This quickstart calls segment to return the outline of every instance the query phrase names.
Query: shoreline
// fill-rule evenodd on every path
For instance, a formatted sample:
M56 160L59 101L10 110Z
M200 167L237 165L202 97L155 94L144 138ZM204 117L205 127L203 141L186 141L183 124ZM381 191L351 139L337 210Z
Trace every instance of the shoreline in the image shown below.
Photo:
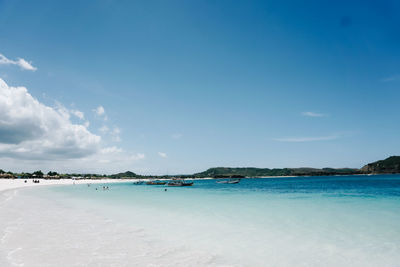
M12 179L0 178L0 192L7 190L38 186L62 185L87 184L106 184L113 183L136 182L147 181L150 179L136 179L134 178L130 179L124 178L119 179L115 178L103 179L81 179L77 180L69 179L53 179L55 180L39 178L34 180L39 180L39 183L33 183L33 178L25 179ZM278 179L293 178L298 178L321 177L326 177L324 176L265 176L261 177L253 177L239 178L242 179L273 179L280 178ZM376 173L372 174L363 174L341 175L329 175L333 177L342 176L364 176L387 175L400 175L398 174L379 174ZM203 180L207 180L230 179L228 178L220 178L206 177L204 178L184 178L186 179L198 181ZM161 180L171 180L169 179L158 179ZM27 181L25 184L25 180Z
M40 179L34 179L41 181L38 183L33 183L33 179L0 179L0 192L8 190L40 186L62 185L87 184L103 184L116 183L129 182L140 181L144 179L92 179L83 179L79 180L65 179L52 180ZM27 181L25 184L25 180Z

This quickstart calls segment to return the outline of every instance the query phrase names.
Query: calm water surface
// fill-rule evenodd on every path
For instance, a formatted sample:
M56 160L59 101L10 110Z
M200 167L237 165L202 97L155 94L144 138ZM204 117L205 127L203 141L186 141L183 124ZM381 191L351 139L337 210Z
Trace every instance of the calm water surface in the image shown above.
M127 226L142 230L147 237L164 242L167 247L179 246L187 251L189 258L210 256L209 261L203 265L274 266L400 266L400 175L383 175L381 176L349 176L259 179L244 179L238 184L218 184L213 180L196 181L193 187L174 188L161 186L135 185L131 183L109 184L110 190L102 191L102 185L85 185L46 187L30 190L25 193L47 201L51 200L54 205L72 210L78 210L104 217ZM201 251L203 256L193 256L190 251ZM167 262L175 263L173 257L166 254ZM121 244L135 241L121 239Z

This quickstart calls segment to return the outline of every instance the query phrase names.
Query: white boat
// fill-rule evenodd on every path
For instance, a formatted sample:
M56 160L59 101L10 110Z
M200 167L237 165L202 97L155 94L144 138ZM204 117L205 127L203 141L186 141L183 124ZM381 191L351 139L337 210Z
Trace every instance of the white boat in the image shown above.
M240 179L230 179L228 180L224 180L218 181L215 183L224 184L236 184L240 182Z
M166 185L171 186L192 186L193 184L193 182L186 182L183 180L179 179L175 179L173 180L167 183L169 184Z

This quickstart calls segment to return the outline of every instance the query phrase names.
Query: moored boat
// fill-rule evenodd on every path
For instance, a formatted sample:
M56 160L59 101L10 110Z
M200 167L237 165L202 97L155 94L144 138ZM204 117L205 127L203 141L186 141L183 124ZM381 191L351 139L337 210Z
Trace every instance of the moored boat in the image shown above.
M149 181L145 183L147 184L145 185L164 185L167 183L163 181Z
M171 186L192 186L193 184L193 182L186 182L183 180L175 180L168 182L168 184L166 185Z
M227 180L221 180L216 182L216 183L223 184L236 184L240 182L240 179L231 179Z

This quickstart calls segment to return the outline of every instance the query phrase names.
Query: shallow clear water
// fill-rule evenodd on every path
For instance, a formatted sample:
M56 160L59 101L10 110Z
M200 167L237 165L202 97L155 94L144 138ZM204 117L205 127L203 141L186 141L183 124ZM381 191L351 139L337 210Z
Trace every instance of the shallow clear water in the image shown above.
M51 217L60 232L63 223L50 216L57 211L64 221L64 233L70 236L76 235L78 225L81 232L74 242L88 243L79 249L94 259L93 266L104 261L96 261L99 254L110 252L117 266L131 266L126 260L140 265L173 266L227 265L244 266L400 266L400 176L386 174L385 176L317 177L262 179L244 179L238 184L218 184L213 180L196 181L193 187L174 188L161 186L135 185L129 183L108 185L111 189L102 191L102 185L85 185L46 187L19 191L15 201L17 206L18 199L27 205L27 201L46 206L46 214L36 215L34 207L32 216L25 215L15 215L14 221L18 221L18 216L25 221L35 218L38 225L41 221L50 230L52 226L44 220ZM22 263L33 256L17 251L11 255L15 263ZM49 231L50 238L58 238L55 229ZM24 235L24 227L19 226L20 235ZM119 249L111 248L109 244L115 244ZM46 240L46 232L40 236ZM86 259L83 255L79 261Z

